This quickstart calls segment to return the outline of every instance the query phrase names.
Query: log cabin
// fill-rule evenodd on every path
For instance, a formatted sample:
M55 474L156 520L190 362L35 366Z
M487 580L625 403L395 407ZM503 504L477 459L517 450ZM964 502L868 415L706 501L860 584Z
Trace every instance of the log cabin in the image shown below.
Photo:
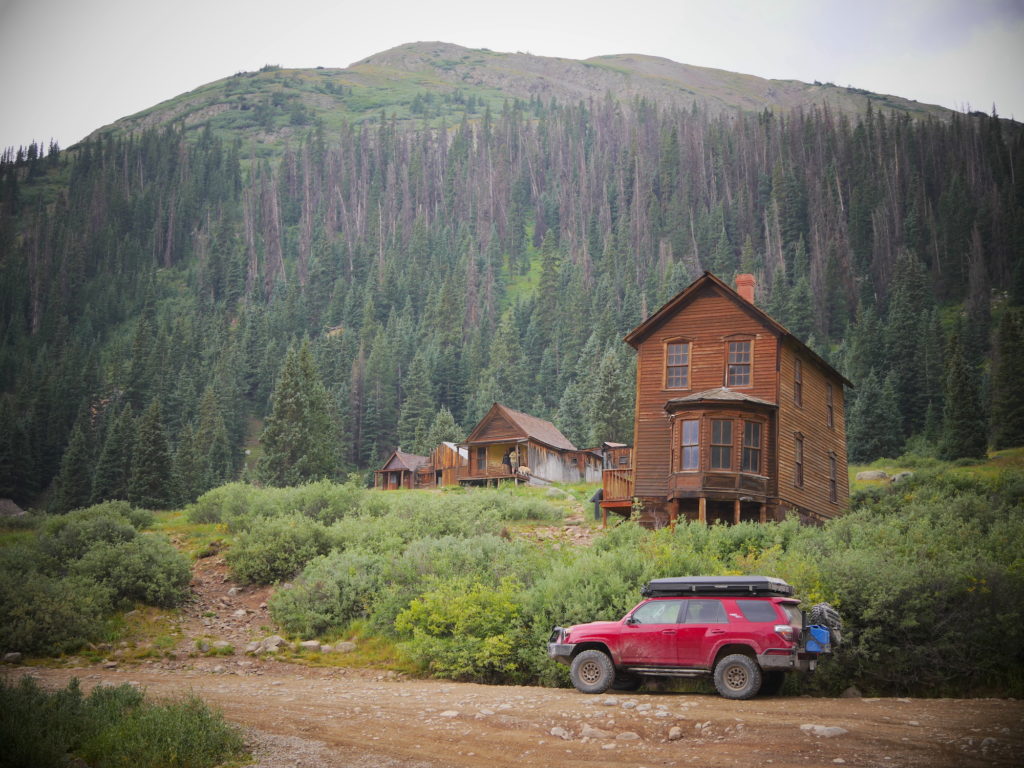
M754 303L755 280L752 275L738 275L736 290L707 272L624 337L638 354L632 467L607 469L603 472L603 516L611 512L628 515L638 507L642 524L656 528L682 519L704 523L781 520L791 511L808 523L820 523L843 513L848 508L849 492L844 415L844 386L853 386L840 373Z
M496 484L501 481L526 482L541 484L556 482L577 482L582 479L599 480L601 458L587 451L580 451L550 422L512 409L495 402L461 445L468 453L468 465L456 470L458 481L463 484Z

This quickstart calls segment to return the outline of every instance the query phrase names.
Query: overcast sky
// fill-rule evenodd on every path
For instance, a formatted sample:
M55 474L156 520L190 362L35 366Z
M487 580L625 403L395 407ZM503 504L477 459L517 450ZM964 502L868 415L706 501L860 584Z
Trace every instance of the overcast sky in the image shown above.
M261 0L0 0L0 67L4 84L0 123L0 148L56 139L65 148L101 126L206 83L269 63L288 67L344 67L367 56L410 41L439 40L466 46L580 59L603 54L638 53L662 56L680 62L769 77L850 85L959 109L982 109L1024 121L1024 0L619 0L518 0L506 4L481 0Z

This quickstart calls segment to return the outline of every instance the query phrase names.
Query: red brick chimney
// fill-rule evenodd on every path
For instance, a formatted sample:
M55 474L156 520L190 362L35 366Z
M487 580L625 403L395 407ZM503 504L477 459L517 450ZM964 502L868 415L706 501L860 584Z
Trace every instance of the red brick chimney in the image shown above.
M751 274L740 274L736 276L736 289L740 296L749 302L753 304L754 300L756 281L755 276Z

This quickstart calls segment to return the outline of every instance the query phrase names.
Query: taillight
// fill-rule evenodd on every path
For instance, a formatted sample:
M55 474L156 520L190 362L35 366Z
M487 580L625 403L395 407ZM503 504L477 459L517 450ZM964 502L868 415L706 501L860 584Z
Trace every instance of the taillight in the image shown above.
M774 630L781 638L788 642L795 642L796 636L796 629L791 625L783 624L781 625L775 625Z

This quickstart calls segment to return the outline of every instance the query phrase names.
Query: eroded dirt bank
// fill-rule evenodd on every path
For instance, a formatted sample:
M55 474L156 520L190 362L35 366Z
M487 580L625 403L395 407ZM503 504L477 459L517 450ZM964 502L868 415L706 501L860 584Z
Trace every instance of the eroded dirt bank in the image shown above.
M374 672L310 668L264 660L241 666L235 659L199 660L192 669L103 668L55 669L6 668L7 678L30 673L46 686L58 686L77 676L87 690L97 684L135 683L159 698L194 691L223 710L230 720L253 728L260 765L268 768L359 767L414 768L524 766L608 768L627 766L882 766L1016 766L1024 764L1024 703L1010 700L757 698L746 702L731 702L712 695L644 692L586 696L571 690L488 686L396 678ZM836 725L846 732L829 736Z

